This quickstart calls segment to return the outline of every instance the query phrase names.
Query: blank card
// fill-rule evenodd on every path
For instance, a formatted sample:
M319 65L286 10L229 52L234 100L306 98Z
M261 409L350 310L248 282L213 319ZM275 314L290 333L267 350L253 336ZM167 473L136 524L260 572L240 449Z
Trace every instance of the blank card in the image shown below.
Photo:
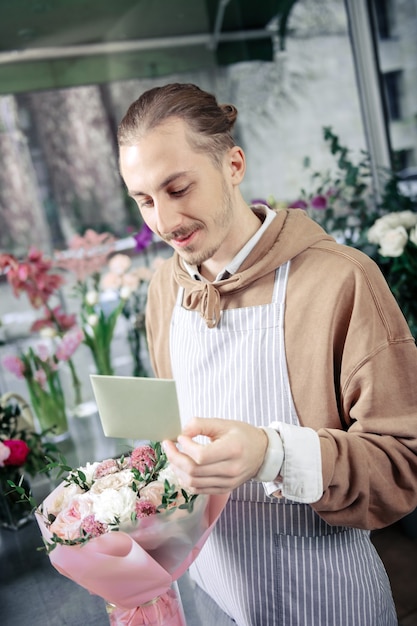
M164 379L116 376L90 375L92 385L104 434L109 437L154 441L162 441L163 439L176 440L181 431L181 424L176 389L174 380Z

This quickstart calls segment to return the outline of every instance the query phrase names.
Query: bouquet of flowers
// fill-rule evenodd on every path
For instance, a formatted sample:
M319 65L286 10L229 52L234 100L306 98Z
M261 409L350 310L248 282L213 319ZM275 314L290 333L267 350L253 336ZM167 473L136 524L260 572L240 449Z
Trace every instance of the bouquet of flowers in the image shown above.
M185 626L181 602L175 592L175 582L187 569L196 557L226 503L228 496L196 496L181 488L159 443L149 443L135 448L129 455L92 463L74 470L61 463L52 462L47 468L59 467L69 472L63 482L51 493L37 510L36 515L51 562L58 571L93 593L106 599L111 624Z

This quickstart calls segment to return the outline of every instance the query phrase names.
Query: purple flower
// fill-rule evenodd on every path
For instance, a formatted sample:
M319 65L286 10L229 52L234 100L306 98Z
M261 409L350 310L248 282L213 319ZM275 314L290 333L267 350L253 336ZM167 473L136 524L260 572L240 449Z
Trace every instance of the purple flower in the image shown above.
M311 206L315 209L321 210L326 209L327 205L327 199L325 196L321 195L317 195L311 199Z
M308 205L307 204L304 200L300 199L297 200L293 202L288 205L288 208L295 208L306 209Z
M136 243L135 250L139 252L143 251L151 242L153 237L153 233L151 229L144 223L141 229L134 237Z

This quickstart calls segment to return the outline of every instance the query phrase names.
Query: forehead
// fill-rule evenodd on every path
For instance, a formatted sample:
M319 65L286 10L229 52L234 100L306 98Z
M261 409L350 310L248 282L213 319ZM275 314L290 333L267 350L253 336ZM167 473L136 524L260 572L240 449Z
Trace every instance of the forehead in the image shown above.
M195 171L196 166L202 167L210 164L210 160L206 155L196 151L189 142L187 135L187 125L180 119L170 119L148 131L133 145L121 146L119 152L121 174L128 186L142 184L156 184L175 171Z

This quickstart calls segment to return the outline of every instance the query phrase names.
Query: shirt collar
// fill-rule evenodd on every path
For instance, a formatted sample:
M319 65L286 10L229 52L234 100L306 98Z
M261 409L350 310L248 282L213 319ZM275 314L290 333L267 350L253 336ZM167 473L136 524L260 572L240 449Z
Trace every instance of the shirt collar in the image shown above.
M227 265L216 277L213 282L217 282L225 279L236 273L245 260L252 251L276 215L276 212L265 205L261 206L265 213L265 217L259 228L256 232ZM200 273L197 265L191 265L184 261L183 262L185 268L193 279L208 282ZM259 204L256 208L259 209Z

